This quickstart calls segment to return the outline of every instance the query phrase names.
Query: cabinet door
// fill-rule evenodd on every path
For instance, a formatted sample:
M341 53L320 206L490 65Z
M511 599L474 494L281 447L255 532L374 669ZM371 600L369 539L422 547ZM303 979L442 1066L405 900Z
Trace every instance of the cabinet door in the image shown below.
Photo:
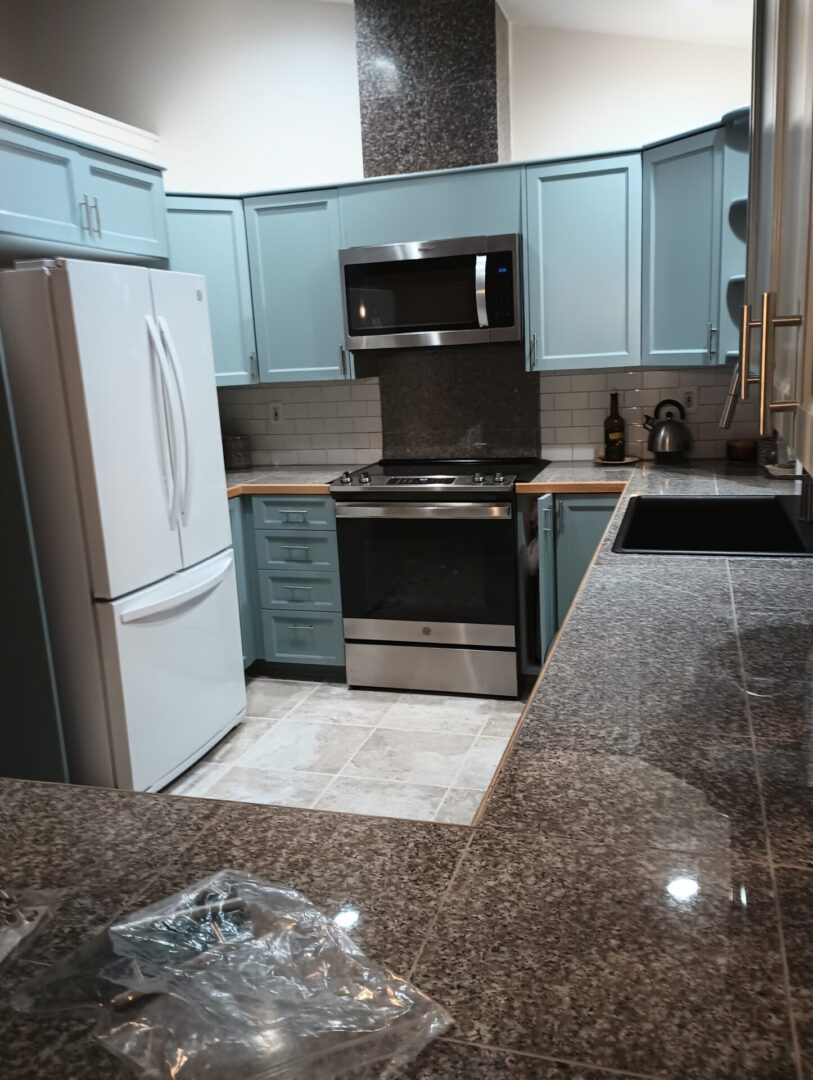
M658 366L716 364L718 360L718 326L722 181L722 142L720 128L651 148L643 154L643 240L642 331L643 363Z
M278 612L266 609L261 612L264 658L269 661L281 663L310 664L329 666L342 666L345 660L343 630L341 614L315 611L304 611L297 613Z
M170 259L170 269L203 274L207 280L216 380L218 386L248 385L257 381L256 351L244 215L242 200L197 197L167 196Z
M78 178L78 155L76 149L58 140L0 121L0 232L40 239L80 245L89 243L89 233L85 227L87 219L80 210L82 199Z
M263 382L280 382L347 378L338 256L340 237L337 197L333 190L300 195L251 198L245 202L248 243L260 376Z
M585 495L556 496L556 572L557 618L559 626L564 620L581 582L599 544L617 503L617 495Z
M539 370L628 366L640 363L641 212L641 162L638 154L589 161L530 168L526 169L527 219L525 248L529 357L532 369Z
M80 150L82 168L81 191L89 196L89 209L91 242L100 249L159 259L168 257L168 247L165 198L161 174L158 170L91 151Z
M540 657L543 664L558 627L556 596L556 573L554 527L554 495L548 494L538 498L538 531L539 577L540 645Z
M250 531L244 530L245 507L242 498L229 499L229 509L235 565L244 668L249 666L256 658L253 593L254 575L253 522L249 516L247 524ZM248 536L249 543L245 543Z
M452 173L367 184L341 189L340 200L344 246L350 247L424 240L450 239L458 237L515 233L520 230L521 206L521 169L500 168L466 173Z

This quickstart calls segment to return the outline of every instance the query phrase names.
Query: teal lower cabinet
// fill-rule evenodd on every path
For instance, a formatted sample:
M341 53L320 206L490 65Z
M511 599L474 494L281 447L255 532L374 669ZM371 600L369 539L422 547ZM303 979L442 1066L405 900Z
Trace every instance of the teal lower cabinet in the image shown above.
M264 609L261 613L265 659L280 663L325 665L340 666L344 664L344 645L342 619L341 613L327 613L303 608L300 612L282 612Z
M323 573L304 571L258 570L260 604L260 608L282 611L294 611L302 608L326 611L339 611L341 607L340 600L339 577L337 573Z
M578 589L606 529L617 503L617 495L587 494L543 495L538 501L540 620L541 659L544 660L556 633L566 617Z
M250 504L241 498L234 498L229 501L229 508L237 585L244 667L248 667L257 657L255 621L254 585L254 571L255 559L253 529Z
M542 662L544 660L557 631L558 626L556 596L556 573L554 515L555 511L553 494L545 494L538 499L539 588L540 640Z
M559 625L564 621L580 584L602 538L617 503L617 495L574 494L556 496L556 557L557 613Z
M255 565L254 594L256 609L259 613L260 639L258 657L272 663L342 667L345 662L338 555L332 499L306 496L255 496L250 501Z

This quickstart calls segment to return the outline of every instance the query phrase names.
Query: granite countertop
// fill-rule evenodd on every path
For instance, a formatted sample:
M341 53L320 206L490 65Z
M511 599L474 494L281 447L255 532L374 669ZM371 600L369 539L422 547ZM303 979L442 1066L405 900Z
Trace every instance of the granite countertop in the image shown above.
M683 471L637 468L562 631L476 828L0 780L0 883L66 889L53 925L5 975L0 990L0 1073L5 1080L51 1076L129 1077L126 1068L92 1043L85 1020L31 1020L10 1010L9 991L109 919L226 866L239 866L302 890L327 913L350 906L360 914L353 935L368 953L407 976L451 1010L456 1027L398 1076L412 1080L610 1080L614 1077L802 1078L813 1071L813 797L810 784L810 649L813 639L810 563L800 559L735 559L615 555L610 545L631 493L728 493L791 490L791 485L711 463Z
M261 467L226 472L227 493L229 498L245 494L328 494L330 483L345 471L352 471L362 467L357 464L336 464L338 465Z
M622 492L639 466L600 466L588 461L582 462L551 462L532 479L516 485L517 494L533 494L579 492Z

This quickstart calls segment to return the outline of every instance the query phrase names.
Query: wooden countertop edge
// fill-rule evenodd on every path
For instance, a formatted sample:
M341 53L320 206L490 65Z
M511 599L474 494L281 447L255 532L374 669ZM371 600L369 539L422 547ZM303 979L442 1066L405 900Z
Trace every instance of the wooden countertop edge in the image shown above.
M627 481L598 481L529 482L516 484L516 494L521 495L564 494L591 493L623 493L627 486Z
M328 483L293 484L269 483L249 483L233 485L227 488L227 495L229 499L244 495L301 495L330 494L330 487Z

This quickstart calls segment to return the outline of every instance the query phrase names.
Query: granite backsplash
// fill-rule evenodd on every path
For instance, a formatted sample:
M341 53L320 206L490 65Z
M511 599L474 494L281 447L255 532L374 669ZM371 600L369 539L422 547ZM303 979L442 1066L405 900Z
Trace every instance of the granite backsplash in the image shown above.
M426 458L539 457L540 440L540 417L537 375L526 373L522 344L510 344L469 347L451 347L371 352L356 358L357 369L379 378L384 456L388 458Z

